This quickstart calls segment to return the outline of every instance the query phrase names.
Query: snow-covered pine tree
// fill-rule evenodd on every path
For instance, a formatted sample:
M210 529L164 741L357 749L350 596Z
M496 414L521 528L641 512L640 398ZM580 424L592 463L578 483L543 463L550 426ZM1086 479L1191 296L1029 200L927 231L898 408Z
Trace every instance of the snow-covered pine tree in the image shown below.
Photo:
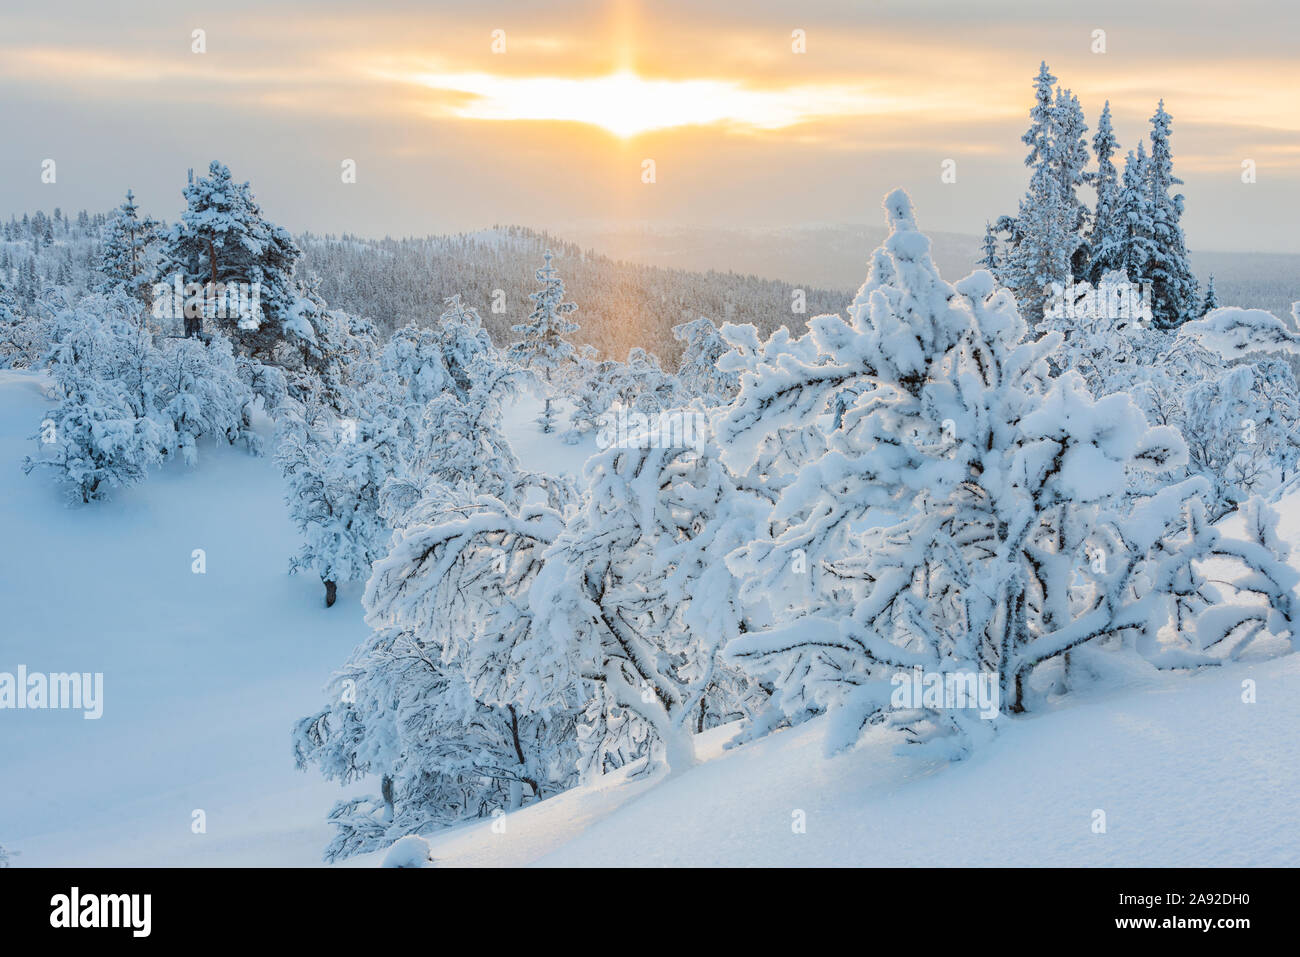
M629 352L627 362L620 367L620 375L615 386L616 394L621 405L625 408L647 413L658 413L677 405L679 383L675 377L663 371L657 356L640 347L634 347Z
M563 527L562 513L545 505L514 508L488 495L473 496L445 489L403 513L388 555L376 563L363 600L373 632L333 684L331 707L300 723L296 736L300 764L316 762L325 776L345 781L368 773L381 777L381 796L341 803L330 817L341 829L326 856L341 856L464 817L514 809L529 800L539 800L573 785L577 772L576 717L586 701L576 693L558 706L530 708L518 703L521 675L511 651L532 626L526 596L541 566L541 554Z
M612 359L600 359L598 351L591 345L583 345L576 354L573 394L573 410L570 417L570 430L564 437L569 444L576 444L584 436L599 428L602 417L606 415L616 402L616 384L622 374L622 364Z
M775 620L730 642L727 655L773 681L786 702L811 700L834 711L828 744L832 749L851 745L868 723L884 720L906 730L909 741L959 756L987 727L969 711L892 704L892 677L917 667L934 672L995 674L1004 710L1021 711L1044 689L1034 678L1069 685L1068 664L1077 649L1102 642L1123 645L1166 667L1193 664L1196 656L1161 644L1157 635L1173 618L1175 568L1187 564L1190 546L1178 540L1205 480L1193 477L1140 495L1132 477L1177 466L1184 449L1174 429L1150 426L1125 394L1093 400L1077 373L1052 377L1046 360L1059 343L1059 332L1031 341L1013 300L982 270L951 287L938 276L905 194L898 190L885 199L891 234L883 247L891 266L878 266L844 319L816 316L807 334L742 376L741 392L723 424L720 443L737 468L746 469L764 437L803 420L824 420L845 385L856 385L858 397L822 457L805 465L780 494L753 543L728 557L731 570L745 583L740 598L767 601Z
M161 236L161 223L147 215L141 218L132 191L128 190L124 201L110 220L105 230L98 271L104 276L99 291L107 293L119 286L147 308L152 303L152 285L156 276L155 256Z
M544 395L544 410L538 421L544 433L554 432L553 385L571 371L575 352L573 345L563 337L579 330L579 325L566 317L578 309L576 302L564 302L564 284L552 262L553 254L548 250L544 254L545 264L536 271L536 278L543 288L529 295L535 306L525 322L511 327L521 338L509 348L508 358L538 376Z
M986 222L986 227L982 245L983 254L977 264L982 267L996 274L1001 264L1001 260L998 251L998 237L997 232L992 223Z
M710 317L700 318L673 326L673 337L684 344L677 375L679 383L688 395L701 397L707 405L716 405L731 401L738 387L738 374L718 369L718 360L730 347Z
M204 317L186 316L185 334L196 335L201 331L201 318L213 322L230 336L241 351L269 360L276 345L288 335L303 338L303 328L293 322L293 309L298 299L292 276L300 252L289 231L265 219L248 183L237 183L226 166L214 160L207 176L191 181L183 191L188 206L165 239L159 281L169 284L179 274L182 284L196 283L204 287ZM217 286L244 288L257 288L257 309L250 308L245 317L219 297Z
M1014 293L1022 313L1034 328L1041 321L1051 284L1066 285L1079 263L1084 243L1082 232L1087 213L1077 196L1087 158L1084 136L1086 129L1077 100L1068 90L1052 90L1056 79L1043 62L1035 79L1035 103L1030 112L1031 124L1021 140L1031 148L1024 161L1032 170L1029 187L1014 218L999 220L999 228L1008 233L1008 248L998 276Z
M1199 317L1203 318L1215 309L1219 308L1220 304L1218 300L1214 276L1212 273L1208 279L1206 293L1202 305Z
M120 316L99 314L105 300L92 298L55 318L58 340L48 362L58 402L45 419L37 436L43 446L40 455L23 460L25 474L41 466L53 469L59 481L68 486L73 497L84 503L104 498L108 488L129 486L144 479L149 468L160 464L169 440L149 407L151 388L147 375L129 383L114 377L113 372L129 366L149 368L148 333Z
M1031 183L1028 194L1021 202L1013 223L1008 251L1004 259L1000 275L1013 291L1023 312L1035 325L1041 321L1050 298L1053 284L1063 288L1070 280L1072 267L1070 254L1073 244L1067 228L1070 212L1057 189L1047 176L1036 174Z
M1136 152L1131 150L1127 153L1120 196L1121 223L1120 227L1121 245L1116 268L1125 273L1132 282L1141 285L1150 283L1155 260L1158 253L1155 247L1153 213L1149 188L1149 163L1144 140L1139 140Z
M1070 266L1072 276L1082 276L1088 269L1088 252L1086 238L1090 216L1088 209L1078 196L1077 189L1087 181L1085 171L1089 158L1086 136L1087 127L1079 100L1071 91L1057 89L1054 106L1054 136L1050 164L1053 179L1061 192L1061 205L1065 219L1064 228L1068 244L1066 253Z
M39 362L42 357L43 336L36 319L25 318L17 302L5 287L2 276L0 276L0 368L27 368Z
M1092 143L1097 162L1097 171L1085 173L1085 180L1096 191L1096 201L1087 238L1090 261L1086 271L1081 277L1096 286L1106 274L1123 268L1123 250L1126 233L1122 217L1119 173L1112 159L1119 149L1119 144L1114 134L1108 99L1103 108Z
M1184 204L1182 193L1171 195L1172 188L1183 182L1174 176L1170 141L1171 117L1165 110L1162 99L1151 119L1151 152L1147 169L1146 183L1150 198L1152 230L1152 255L1148 275L1153 287L1153 322L1163 328L1172 328L1198 316L1197 283L1189 264L1183 231L1180 222Z
M291 515L306 540L299 554L292 559L290 571L308 570L318 574L324 585L326 608L335 604L338 583L367 580L373 562L386 554L390 530L381 513L381 491L397 465L401 444L396 425L379 413L362 420L340 421L328 405L318 398L285 415L280 423L276 458L289 484L286 499Z

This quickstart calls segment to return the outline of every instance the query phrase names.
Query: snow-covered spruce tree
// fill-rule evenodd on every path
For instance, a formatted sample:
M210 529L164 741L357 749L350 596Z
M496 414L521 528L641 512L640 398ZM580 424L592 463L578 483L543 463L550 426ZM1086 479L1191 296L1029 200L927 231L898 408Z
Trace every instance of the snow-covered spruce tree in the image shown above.
M303 331L293 321L298 296L292 277L300 252L289 231L266 220L247 183L235 182L226 166L214 160L207 175L189 183L183 191L188 206L164 240L159 279L161 284L171 284L177 275L183 285L193 283L203 286L203 317L186 315L185 335L198 335L205 319L229 335L241 351L268 360L277 344L288 335L301 337ZM218 287L244 289L245 285L257 293L256 309L250 304L247 316L229 307L229 298L223 298Z
M1127 152L1120 199L1122 242L1118 268L1126 274L1131 281L1140 285L1149 283L1154 262L1158 252L1155 248L1153 213L1149 188L1149 163L1144 140L1139 140L1137 150Z
M98 271L104 276L99 291L106 293L120 287L146 307L152 304L152 288L157 268L155 259L161 234L161 223L147 215L141 218L132 191L128 190L124 201L109 221L105 231Z
M1086 181L1096 191L1096 201L1087 238L1089 262L1084 278L1095 286L1109 273L1123 269L1123 250L1126 231L1123 226L1119 172L1112 159L1120 148L1114 133L1108 99L1104 105L1092 143L1097 162L1096 171L1083 174Z
M544 394L544 410L538 421L545 433L555 431L552 386L571 372L575 351L573 345L563 337L579 330L579 325L566 317L578 309L576 303L564 302L564 284L557 271L552 265L552 253L548 249L545 254L545 265L537 270L536 277L543 288L529 295L535 306L525 322L511 327L522 338L509 347L509 359L537 375Z
M25 317L17 302L0 279L0 368L28 368L38 363L44 356L44 337L39 323L34 319Z
M1061 192L1061 203L1065 220L1065 229L1069 244L1068 255L1072 276L1081 276L1087 271L1088 261L1086 237L1090 218L1089 210L1077 195L1077 189L1088 181L1084 170L1090 160L1086 137L1087 127L1079 100L1071 91L1057 89L1054 106L1054 138L1050 162L1052 177Z
M1086 250L1083 233L1088 213L1076 194L1087 161L1086 130L1078 100L1068 90L1052 89L1056 80L1043 62L1035 79L1035 103L1030 112L1031 124L1021 140L1031 148L1024 161L1032 170L1029 187L1014 218L999 220L999 229L1008 233L1008 248L997 276L1014 292L1022 313L1034 328L1042 317L1047 287L1054 282L1064 286L1072 275L1085 271Z
M53 469L59 481L68 486L73 497L85 503L103 498L109 488L129 486L144 479L150 467L160 464L169 439L150 409L151 387L147 374L150 358L147 332L116 315L102 316L91 307L104 301L91 298L84 304L59 316L54 323L61 333L48 362L59 403L46 417L37 436L43 446L39 456L24 459L25 474L41 466ZM145 369L147 375L131 383L112 374L131 366Z
M307 570L318 574L324 585L326 607L335 604L338 583L367 580L373 562L386 553L390 530L380 512L381 491L396 467L401 445L396 424L379 414L360 420L339 420L328 405L319 398L285 414L279 426L276 459L287 479L289 512L307 541L291 563L291 572Z
M718 369L718 359L730 348L713 321L706 316L673 326L673 337L684 344L677 375L680 385L689 396L699 396L708 405L716 405L731 401L738 387L738 374Z
M986 227L982 245L982 255L976 264L996 274L1001 264L1001 258L999 254L998 233L992 223L986 222Z
M1153 289L1153 309L1155 325L1170 329L1199 315L1199 307L1197 283L1188 261L1184 235L1180 222L1184 204L1182 194L1170 194L1173 187L1183 182L1173 175L1173 163L1170 143L1171 117L1165 110L1162 99L1151 119L1151 151L1147 173L1147 186L1151 197L1153 255L1149 276Z
M1202 305L1200 314L1202 318L1215 309L1219 308L1220 304L1218 299L1214 276L1211 274L1208 279L1206 293Z
M481 492L513 504L519 499L521 471L512 449L500 430L501 411L489 397L473 390L463 402L450 393L444 393L426 404L423 409L411 411L415 426L413 435L401 445L400 461L385 492L386 509L396 517L408 507L426 498L438 503L456 493L474 495Z
M775 681L782 696L812 700L834 712L828 743L832 750L852 744L868 723L885 720L906 730L909 741L960 756L987 726L970 711L892 707L890 678L908 669L996 674L1003 710L1020 711L1034 703L1036 671L1068 687L1070 657L1085 645L1119 644L1165 666L1183 666L1199 660L1185 649L1160 643L1158 635L1172 621L1176 572L1194 552L1179 541L1205 481L1195 477L1135 496L1132 478L1176 466L1184 452L1175 430L1150 426L1125 394L1094 400L1076 373L1052 377L1046 359L1059 344L1059 332L1030 341L1013 299L982 270L951 287L938 276L905 194L898 190L885 200L891 233L884 246L889 269L878 264L844 320L836 316L815 317L807 334L742 376L741 392L721 428L721 443L738 469L745 469L766 436L798 420L829 417L836 394L852 383L860 392L822 457L805 465L781 493L762 527L768 532L727 560L749 595L761 595L773 609L774 624L732 640L727 655ZM792 572L793 556L804 558L806 575Z
M495 362L496 350L476 309L464 304L458 294L445 299L446 308L439 319L443 346L442 350L443 362L449 381L448 387L452 394L462 402L466 401L476 385L484 385L485 372L479 365L485 358Z

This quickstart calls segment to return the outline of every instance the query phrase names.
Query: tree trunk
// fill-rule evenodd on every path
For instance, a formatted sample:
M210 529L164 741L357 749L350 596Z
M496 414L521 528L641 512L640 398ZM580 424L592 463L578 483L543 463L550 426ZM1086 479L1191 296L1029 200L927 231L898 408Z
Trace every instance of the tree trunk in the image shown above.
M324 580L326 595L326 607L332 607L336 600L337 585L335 581L329 580Z

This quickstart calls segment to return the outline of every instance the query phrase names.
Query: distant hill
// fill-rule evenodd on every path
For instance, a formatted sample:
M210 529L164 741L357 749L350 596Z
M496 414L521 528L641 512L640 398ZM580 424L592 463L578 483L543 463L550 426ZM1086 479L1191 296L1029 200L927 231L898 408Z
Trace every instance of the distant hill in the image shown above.
M575 226L561 230L570 238L614 258L672 268L733 270L785 281L855 291L865 278L867 257L887 236L882 226L820 224L785 228L659 228ZM1203 286L1212 273L1221 304L1266 309L1284 318L1289 316L1292 302L1300 301L1300 254L1192 251L1192 266ZM929 233L935 261L945 278L954 279L968 274L981 254L981 237L957 233Z

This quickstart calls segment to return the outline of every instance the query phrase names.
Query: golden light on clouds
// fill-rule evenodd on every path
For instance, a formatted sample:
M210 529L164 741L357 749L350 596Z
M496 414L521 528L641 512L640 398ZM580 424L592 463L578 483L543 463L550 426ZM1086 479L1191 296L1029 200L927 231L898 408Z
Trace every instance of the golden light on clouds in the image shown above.
M642 77L628 69L602 76L588 77L507 76L482 73L416 74L411 79L431 89L460 95L446 110L459 118L498 121L514 120L575 122L599 127L621 138L674 127L722 125L774 130L825 117L875 114L898 109L897 102L852 85L802 85L779 89L751 89L735 81L715 79L667 79Z

